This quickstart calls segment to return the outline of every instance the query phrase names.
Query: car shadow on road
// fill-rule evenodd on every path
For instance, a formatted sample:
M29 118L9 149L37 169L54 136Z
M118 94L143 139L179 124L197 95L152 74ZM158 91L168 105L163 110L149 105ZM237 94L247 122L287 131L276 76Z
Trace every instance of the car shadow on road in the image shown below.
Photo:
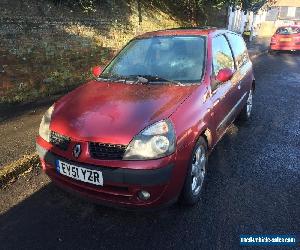
M277 51L272 53L271 54L271 55L276 56L285 55L294 56L298 56L300 55L300 51Z
M190 227L192 222L193 227L198 226L197 232L204 243L208 244L213 238L212 228L206 227L205 231L202 224L214 224L215 217L206 217L200 212L206 209L201 203L194 207L187 208L177 205L172 206L159 211L132 211L109 208L94 204L83 200L63 191L51 183L50 183L5 213L0 216L0 239L3 249L18 249L21 245L23 249L45 246L43 248L71 248L82 249L99 248L103 249L112 248L141 248L145 247L154 248L161 246L171 247L189 236Z

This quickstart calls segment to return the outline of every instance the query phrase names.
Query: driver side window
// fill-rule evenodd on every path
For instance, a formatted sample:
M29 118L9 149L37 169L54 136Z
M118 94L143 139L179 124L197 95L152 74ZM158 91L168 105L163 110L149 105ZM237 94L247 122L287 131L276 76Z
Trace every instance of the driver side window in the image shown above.
M225 35L220 35L218 36L213 38L212 43L212 47L213 65L212 86L212 90L214 90L218 87L218 83L215 79L216 76L221 69L228 68L234 70L235 67L232 52L229 46L228 42L224 36Z

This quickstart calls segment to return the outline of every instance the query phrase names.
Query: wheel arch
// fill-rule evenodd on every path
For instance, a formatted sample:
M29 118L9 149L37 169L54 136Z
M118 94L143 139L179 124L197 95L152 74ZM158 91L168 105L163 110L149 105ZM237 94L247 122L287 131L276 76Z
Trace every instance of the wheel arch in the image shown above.
M207 145L209 151L211 149L213 145L212 146L213 140L212 133L210 129L206 127L207 128L205 128L199 132L197 137L196 138L195 143L197 143L197 142L201 136L202 137L206 140Z

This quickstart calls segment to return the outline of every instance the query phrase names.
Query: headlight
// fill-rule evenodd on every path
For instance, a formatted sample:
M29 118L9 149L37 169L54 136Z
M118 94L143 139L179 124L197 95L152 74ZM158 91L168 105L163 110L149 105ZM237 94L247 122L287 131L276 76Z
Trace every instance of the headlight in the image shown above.
M140 133L136 136L133 139L127 147L123 159L126 160L135 160L156 159L161 158L167 156L171 154L175 151L175 136L174 129L171 122L168 120L163 120L156 123L145 129Z
M50 127L51 117L54 109L54 105L52 105L45 113L42 119L39 129L39 134L45 141L50 142Z

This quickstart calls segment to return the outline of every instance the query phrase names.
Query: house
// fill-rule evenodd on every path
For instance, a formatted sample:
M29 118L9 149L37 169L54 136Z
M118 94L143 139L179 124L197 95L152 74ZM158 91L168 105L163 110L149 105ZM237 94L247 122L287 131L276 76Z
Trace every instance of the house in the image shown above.
M239 33L243 33L245 31L251 31L251 37L256 36L264 37L268 37L272 36L277 28L283 25L290 24L300 24L300 0L261 0L246 11L241 9L237 6L233 6L229 7L228 14L228 29Z
M300 24L300 0L278 0L268 8L265 16L265 20L261 22L258 32L259 37L260 36L269 36L273 35L273 34L278 27L289 24Z

